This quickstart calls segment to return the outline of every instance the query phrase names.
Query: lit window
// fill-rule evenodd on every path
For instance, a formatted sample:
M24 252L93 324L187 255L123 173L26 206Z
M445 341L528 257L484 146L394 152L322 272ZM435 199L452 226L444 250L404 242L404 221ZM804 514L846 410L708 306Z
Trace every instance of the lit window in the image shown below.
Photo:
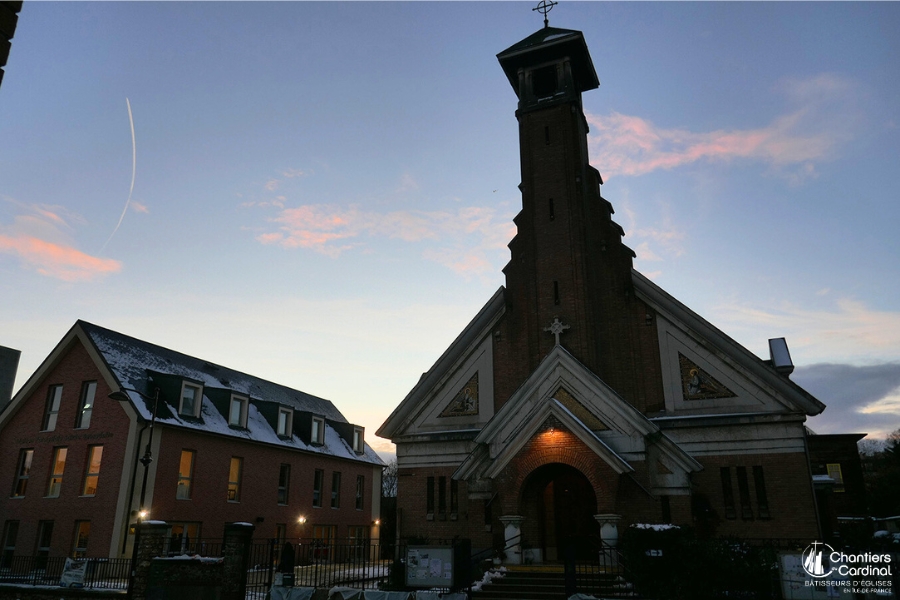
M332 484L331 501L331 508L340 508L340 498L341 476L341 472L333 472Z
M46 496L52 498L59 497L67 455L67 447L59 447L54 449L53 461L51 464L51 473L47 492Z
M180 459L177 485L176 492L176 499L180 499L187 500L191 499L191 494L193 467L195 452L191 450L182 450Z
M834 492L845 492L844 482L842 472L841 465L837 463L829 463L827 466L827 470L828 476L834 480L835 482Z
M240 500L242 465L242 458L238 457L232 457L230 463L227 497L228 502L239 502Z
M202 387L185 382L182 387L181 397L179 409L179 414L183 416L194 417L198 417L202 398Z
M52 520L39 521L38 530L35 567L39 569L46 568L51 548L51 542L54 523Z
M90 532L90 521L75 521L75 539L73 551L73 558L81 558L86 557L88 540Z
M97 385L96 381L83 382L81 394L75 425L75 429L85 429L89 427L90 423Z
M322 507L322 495L324 480L324 471L320 469L316 469L314 475L313 502L313 507Z
M361 455L364 451L364 429L360 427L354 427L353 434L353 442L352 447L354 452Z
M19 459L16 479L14 484L12 497L24 497L26 492L28 482L34 453L33 449L20 450L20 455Z
M324 443L324 419L316 417L313 417L312 422L311 439L311 443L320 445Z
M103 446L89 446L88 451L88 460L82 496L95 496L98 485L103 450Z
M289 408L280 408L279 410L277 424L277 434L281 437L291 437L292 433L292 428L293 410Z
M363 510L364 506L364 488L365 486L364 481L365 479L363 475L358 475L356 482L356 499L355 506L356 510Z
M280 505L287 505L289 496L290 468L290 464L280 464L277 494L277 503Z
M63 385L54 385L49 387L42 427L42 431L51 431L55 430L62 397Z
M0 556L0 568L7 569L11 567L15 552L16 542L19 526L19 520L7 520L4 526L2 544L2 556Z
M232 395L230 402L228 424L235 427L246 427L247 419L248 399L242 396Z

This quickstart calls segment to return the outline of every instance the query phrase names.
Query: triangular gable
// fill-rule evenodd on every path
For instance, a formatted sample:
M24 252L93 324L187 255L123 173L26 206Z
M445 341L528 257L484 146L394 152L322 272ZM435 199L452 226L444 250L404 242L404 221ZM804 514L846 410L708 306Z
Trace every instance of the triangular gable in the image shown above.
M633 468L556 399L551 399L536 406L521 422L521 426L505 439L499 454L494 457L481 476L494 479L507 465L528 443L535 435L542 431L546 422L550 417L554 417L618 474L634 472ZM477 464L470 464L467 457L458 470L459 476L464 478L470 470L478 466Z
M657 313L657 327L660 332L660 347L667 411L674 412L679 408L686 410L704 412L737 412L747 411L789 413L799 413L813 416L822 412L826 406L787 377L776 372L772 367L663 290L637 271L632 270L632 279L636 295ZM684 400L684 385L679 353L694 363L735 394L734 398Z
M493 365L491 330L504 312L504 290L502 286L479 312L429 370L423 376L375 433L381 438L394 439L407 434L419 432L420 428L439 430L455 420L464 420L478 415L479 427L492 416L493 401L491 369ZM478 413L450 414L451 407L477 372L478 374Z
M496 473L522 448L550 414L566 423L567 427L619 473L631 471L633 467L623 468L630 458L644 460L648 444L653 444L667 465L689 472L702 470L702 466L671 440L655 425L561 346L556 346L475 438L476 448L460 466L454 478L484 477L488 473ZM592 430L554 395L561 389L580 399L579 404L609 429L605 431Z
M9 418L17 412L23 402L34 393L35 389L39 387L47 376L60 362L68 353L74 345L80 343L84 348L101 374L104 380L111 389L118 389L121 385L107 365L105 361L81 326L81 322L77 321L70 329L38 367L6 406L0 416L0 429L4 426Z

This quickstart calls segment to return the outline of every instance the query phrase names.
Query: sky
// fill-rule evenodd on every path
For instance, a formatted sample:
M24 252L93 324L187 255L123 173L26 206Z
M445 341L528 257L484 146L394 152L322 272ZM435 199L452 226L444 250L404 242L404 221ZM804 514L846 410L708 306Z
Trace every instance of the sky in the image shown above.
M503 282L513 217L520 208L516 99L495 55L543 26L531 3L507 2L160 2L26 2L22 7L0 95L0 345L22 350L16 390L79 319L330 399L384 453L392 447L373 433ZM611 3L562 1L549 14L551 26L583 30L601 85L584 95L592 163L604 176L603 196L612 203L639 271L763 359L768 357L768 338L786 337L796 368L792 378L829 406L808 424L818 433L865 432L879 438L900 427L900 203L895 179L900 163L900 3Z

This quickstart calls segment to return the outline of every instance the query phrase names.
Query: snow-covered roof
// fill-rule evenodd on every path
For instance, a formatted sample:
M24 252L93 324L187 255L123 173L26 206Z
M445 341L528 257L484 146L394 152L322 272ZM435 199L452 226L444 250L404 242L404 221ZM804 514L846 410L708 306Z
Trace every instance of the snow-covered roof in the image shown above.
M177 398L169 397L162 391L157 412L156 423L187 428L379 465L384 463L369 445L365 444L362 454L357 454L338 430L349 423L331 401L134 338L79 320L75 327L81 329L93 345L113 376L128 395L140 416L150 421L153 408L140 394L128 388L152 397L162 378L179 378L204 386L199 418L191 418L178 414ZM279 436L260 408L266 405L276 405L325 418L324 444L307 443L297 435L296 425L290 438ZM216 392L240 394L249 398L246 428L230 427L226 417L209 397Z

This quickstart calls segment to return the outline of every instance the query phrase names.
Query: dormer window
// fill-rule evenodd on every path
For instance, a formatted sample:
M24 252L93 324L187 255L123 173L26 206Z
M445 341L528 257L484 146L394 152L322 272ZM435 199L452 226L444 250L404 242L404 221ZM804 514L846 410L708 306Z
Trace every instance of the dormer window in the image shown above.
M179 409L179 415L196 418L199 417L202 397L202 386L195 384L184 382L182 388Z
M247 397L236 395L232 395L230 400L229 407L228 422L229 426L243 428L247 428L248 401Z
M312 420L311 439L311 443L314 444L320 445L324 444L324 428L325 424L324 419L317 417L313 417Z
M352 448L355 453L360 454L364 454L364 428L360 427L354 427L353 431L352 444Z
M279 408L277 424L277 432L278 436L285 438L291 437L292 433L293 410L289 408Z

